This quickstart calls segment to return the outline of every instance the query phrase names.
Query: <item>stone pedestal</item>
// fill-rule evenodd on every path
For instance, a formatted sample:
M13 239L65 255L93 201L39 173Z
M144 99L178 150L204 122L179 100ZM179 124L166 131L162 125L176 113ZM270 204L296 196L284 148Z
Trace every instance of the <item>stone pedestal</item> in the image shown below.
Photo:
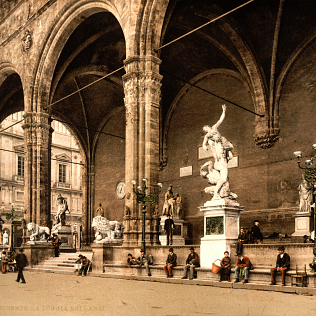
M226 250L231 254L230 246L237 242L238 235L239 231L240 211L245 208L237 205L227 205L223 199L222 200L210 201L206 202L203 207L199 207L200 211L204 212L204 236L201 240L200 255L201 266L211 268L213 262L217 259L222 259Z
M61 226L61 227L58 231L58 236L62 244L60 245L60 249L61 251L66 250L66 251L73 250L75 251L73 243L73 236L72 232L71 227L70 225L63 225L65 226Z
M188 230L186 229L187 227L187 223L183 220L178 217L173 217L175 228L173 231L173 245L178 246L186 245L185 244L185 238L188 237L187 234ZM161 219L159 230L160 231L159 240L162 246L163 245L167 245L167 237L165 232L164 231L164 227L165 221L167 218L167 216L162 216Z
M26 256L28 261L28 265L32 267L36 265L45 260L55 256L55 249L53 245L48 243L44 244L27 245L23 245L24 252Z
M311 213L309 212L297 212L295 216L295 231L291 236L293 240L297 239L297 242L303 242L303 236L306 235L309 237L310 237L311 232L310 221L311 217Z

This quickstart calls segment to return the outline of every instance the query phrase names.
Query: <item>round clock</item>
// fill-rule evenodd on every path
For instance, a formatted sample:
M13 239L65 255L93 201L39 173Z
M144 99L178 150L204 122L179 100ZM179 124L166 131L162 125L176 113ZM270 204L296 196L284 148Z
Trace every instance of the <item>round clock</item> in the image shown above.
M118 182L118 183L116 187L116 193L119 199L123 199L125 196L125 183L122 181Z

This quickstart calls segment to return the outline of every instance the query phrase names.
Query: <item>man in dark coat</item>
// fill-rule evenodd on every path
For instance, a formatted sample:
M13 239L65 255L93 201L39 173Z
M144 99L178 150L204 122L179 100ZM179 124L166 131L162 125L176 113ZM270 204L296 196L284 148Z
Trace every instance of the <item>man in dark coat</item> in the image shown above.
M257 220L254 221L254 226L252 228L251 233L253 242L257 244L258 242L256 241L260 240L262 243L263 239L263 236L260 230L259 225L259 221Z
M166 263L163 267L164 270L167 276L167 278L172 278L173 276L172 270L177 264L177 256L174 252L173 254L173 248L171 248L170 247L168 256L166 262Z
M247 244L249 238L248 233L246 230L245 232L242 226L240 229L240 232L238 236L238 240L236 244L236 254L239 250L242 254L243 250L243 244Z
M277 272L281 272L282 276L282 286L285 286L285 275L287 270L289 270L290 266L290 256L286 253L283 251L285 250L284 246L280 246L279 248L278 246L279 255L277 256L276 267L271 269L271 284L269 285L275 285L276 283L275 277Z
M20 247L19 252L15 258L18 271L18 274L16 282L19 282L21 278L22 282L20 283L26 283L25 278L24 280L23 269L26 265L27 267L27 259L24 253L22 247L21 249Z
M54 234L53 235L53 244L55 248L55 257L59 257L59 251L60 241L58 237L58 235Z
M199 255L198 254L194 252L194 248L192 246L190 249L190 254L189 254L184 267L184 270L182 279L186 279L187 277L187 272L188 268L190 271L189 275L189 279L192 280L194 275L194 269L195 267L199 267L200 265Z
M174 229L174 221L170 218L170 214L168 214L167 217L166 221L165 219L164 230L167 236L167 245L172 245L172 232ZM170 242L169 244L169 240L170 238Z

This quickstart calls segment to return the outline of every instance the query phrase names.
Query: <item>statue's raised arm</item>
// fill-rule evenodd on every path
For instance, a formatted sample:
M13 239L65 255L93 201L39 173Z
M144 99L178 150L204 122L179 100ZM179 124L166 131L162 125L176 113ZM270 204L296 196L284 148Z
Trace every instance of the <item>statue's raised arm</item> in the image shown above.
M226 106L224 103L222 106L223 111L221 116L217 123L212 126L213 127L208 126L208 125L203 127L203 129L206 133L206 136L205 134L203 142L202 146L205 151L208 151L209 147L208 149L207 145L211 145L209 141L215 133L218 133L218 128L225 118Z
M217 123L212 126L212 130L214 130L214 132L218 130L217 129L223 121L225 117L226 110L226 106L224 103L222 106L223 111L221 116Z

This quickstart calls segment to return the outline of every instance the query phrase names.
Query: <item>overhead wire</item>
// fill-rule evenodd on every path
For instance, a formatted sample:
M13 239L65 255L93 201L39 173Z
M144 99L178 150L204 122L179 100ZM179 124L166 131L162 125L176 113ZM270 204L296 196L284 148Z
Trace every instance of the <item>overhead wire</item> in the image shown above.
M155 48L155 52L157 52L163 48L164 48L185 37L193 33L210 24L214 22L239 9L256 0L251 0L221 15L206 23L196 28L181 36L163 45L156 49Z
M177 38L161 46L154 50L156 52L185 37L191 34L212 23L222 18L251 3L255 1L256 0L249 0L241 5L221 15L202 25ZM48 105L44 110L46 110L56 104L68 98L100 81L114 74L123 69L124 69L124 65L116 70L102 77L83 87L64 97ZM216 95L216 97L217 97L238 107L252 113L261 117L265 116L264 115L258 114L239 105L233 102L221 97ZM203 90L206 92L212 94L212 93L206 90ZM177 78L180 80L184 81L183 79ZM198 88L200 87L193 85L194 86ZM187 82L190 84L192 83ZM86 127L81 127L84 128Z
M4 151L14 153L18 153L17 151L13 151L11 150L0 148L0 151ZM80 163L78 163L70 161L66 161L67 163L74 164L83 165L83 166L86 164ZM61 161L60 159L52 158L50 159L52 160Z
M234 105L247 111L258 116L263 117L265 116L261 114L259 114L248 109L232 101L217 95L201 87L186 80L180 78L176 76L165 71L162 72L180 81L182 81L190 85L203 91L224 101Z

